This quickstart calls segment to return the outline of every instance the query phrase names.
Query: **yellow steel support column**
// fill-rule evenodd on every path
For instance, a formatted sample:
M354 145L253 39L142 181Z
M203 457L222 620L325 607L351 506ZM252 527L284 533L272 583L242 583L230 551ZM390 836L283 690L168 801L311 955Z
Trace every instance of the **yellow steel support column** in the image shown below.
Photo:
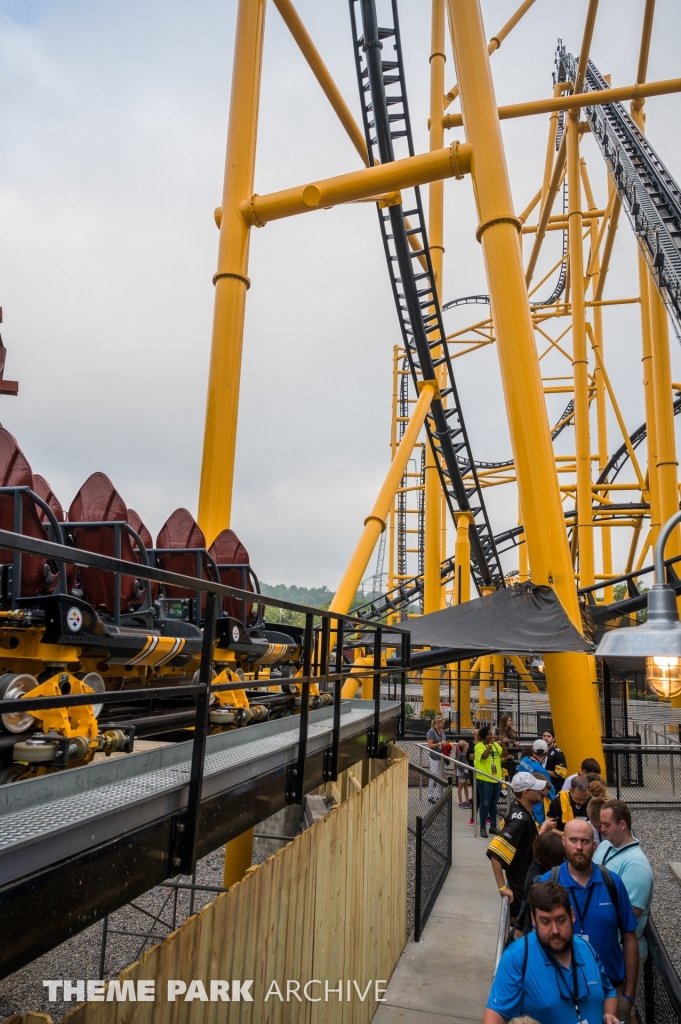
M657 291L643 255L638 252L638 267L641 303L641 322L643 379L647 434L648 466L648 498L650 506L650 529L649 538L651 545L655 545L663 519L658 470L658 445L652 333L652 293ZM638 70L642 82L646 77L651 28L654 9L654 0L647 0L645 11ZM645 131L644 101L640 99L631 103L631 114L641 131ZM641 526L634 534L629 561L632 563Z
M495 687L499 683L499 692L503 692L504 684L504 655L496 655L492 657L492 671L493 683Z
M528 552L534 583L552 585L571 620L581 629L581 624L559 490L518 238L520 225L514 214L496 103L487 54L479 0L447 0L466 135L473 148L472 174L479 219L478 237L482 244L495 328ZM590 673L586 654L554 654L544 656L553 714L560 743L571 767L587 756L602 758L599 721L592 698Z
M668 319L668 314L657 288L651 278L649 282L649 301L651 322L651 340L657 450L657 468L659 495L659 509L662 524L679 511L678 462L676 448ZM681 554L681 530L676 526L665 546L665 557L672 557ZM681 695L671 700L673 708L681 708Z
M223 886L229 887L241 881L252 862L253 844L253 827L226 844L225 849L225 856Z
M230 110L217 272L214 277L215 299L203 454L198 511L198 521L209 546L222 530L230 525L246 294L250 283L247 275L250 229L239 214L238 202L253 191L266 0L239 0L235 41Z
M568 119L567 132L568 200L568 230L571 279L574 283L572 290L572 326L575 428L578 529L579 577L581 586L592 586L595 582L594 539L593 531L589 393L587 343L585 321L585 297L582 283L584 278L583 243L583 223L581 197L581 174L579 150L579 122L577 113L571 112Z
M657 451L657 468L661 523L665 522L679 510L678 468L674 424L671 361L667 310L652 279L649 283L649 295L651 339ZM681 534L677 526L666 545L665 553L668 558L681 553Z
M661 525L660 503L657 462L657 436L655 408L654 372L652 354L650 314L650 289L654 288L644 257L639 252L638 257L639 283L640 287L643 384L647 433L648 467L648 498L650 506L650 529L651 543L655 545Z
M441 491L439 475L431 445L427 442L425 464L424 569L423 612L427 614L440 610L441 604L440 548L440 499ZM424 707L432 708L438 713L440 709L440 668L424 669L422 676Z
M594 369L594 377L596 388L596 403L599 475L606 467L609 457L608 448L607 425L606 389L602 371L597 364ZM595 301L598 295L600 274L599 231L598 221L594 217L590 223L591 254L590 261L592 297ZM612 574L612 540L610 527L602 526L601 533L602 572L604 576ZM593 326L595 342L604 360L602 306L595 305L593 309ZM580 163L583 185L590 213L597 209L584 159ZM614 600L612 587L605 587L603 594L605 603L610 603ZM609 492L602 492L601 499L607 499Z
M470 526L473 521L473 512L461 512L456 515L455 564L455 575L453 595L453 604L458 605L469 601L471 589L470 560ZM454 665L454 683L460 703L459 710L459 728L473 728L470 712L470 693L471 681L470 662L460 662Z
M438 390L434 381L424 381L419 398L393 460L371 514L366 518L364 530L350 563L328 609L345 615L349 610L374 549L377 540L386 527L386 522L392 502L406 470L408 461L431 404L433 398Z
M427 443L425 466L424 574L423 612L427 614L440 610L442 589L440 572L442 523L441 516L442 494L438 469L431 445ZM444 96L445 34L445 15L444 0L432 0L430 75L430 151L442 150L444 143L444 133L442 122ZM429 184L429 211L428 234L437 294L442 295L443 239L443 208L444 182L440 180ZM440 710L440 668L433 668L422 673L424 707ZM438 384L442 384L441 374L438 370ZM433 352L435 359L439 353Z
M469 533L470 527L474 520L473 513L469 511L457 513L456 518L457 530L455 544L455 567L454 604L458 605L469 601L471 590L470 559L470 537Z
M529 580L529 571L527 551L527 544L523 535L520 539L518 560L519 558L519 569L518 578L519 582L524 582Z

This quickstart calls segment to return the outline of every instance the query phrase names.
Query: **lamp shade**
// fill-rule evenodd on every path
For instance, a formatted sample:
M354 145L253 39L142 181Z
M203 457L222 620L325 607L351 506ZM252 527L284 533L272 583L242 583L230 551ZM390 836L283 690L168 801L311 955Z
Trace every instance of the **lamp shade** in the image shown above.
M679 621L675 594L671 587L656 585L648 594L648 622L636 627L615 629L605 634L596 651L598 657L639 657L681 658L681 625Z

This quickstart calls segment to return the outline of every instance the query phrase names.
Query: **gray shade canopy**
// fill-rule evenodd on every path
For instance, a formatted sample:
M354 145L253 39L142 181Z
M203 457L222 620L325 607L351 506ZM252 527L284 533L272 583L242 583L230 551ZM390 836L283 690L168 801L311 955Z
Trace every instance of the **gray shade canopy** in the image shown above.
M412 648L429 646L438 650L412 654L412 666L423 667L496 653L520 655L571 652L594 653L594 646L574 627L552 588L524 582L468 602L409 620Z

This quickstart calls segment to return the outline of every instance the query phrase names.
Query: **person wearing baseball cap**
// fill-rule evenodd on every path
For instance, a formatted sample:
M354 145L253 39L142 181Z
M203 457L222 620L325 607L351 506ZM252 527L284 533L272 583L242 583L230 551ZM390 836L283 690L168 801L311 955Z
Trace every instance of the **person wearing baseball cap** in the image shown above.
M532 812L540 826L546 818L545 807L555 796L555 790L551 776L549 772L543 763L546 757L548 749L547 743L542 739L536 739L533 744L531 750L524 755L518 766L518 771L529 772L534 775L540 774L546 779L548 786L543 795L543 799L537 802Z
M487 852L501 897L511 898L511 918L515 919L522 902L526 874L533 860L533 843L538 833L554 828L554 821L548 820L539 828L533 814L534 805L542 799L545 786L544 780L527 771L518 770L510 783L514 798L499 831L490 842Z

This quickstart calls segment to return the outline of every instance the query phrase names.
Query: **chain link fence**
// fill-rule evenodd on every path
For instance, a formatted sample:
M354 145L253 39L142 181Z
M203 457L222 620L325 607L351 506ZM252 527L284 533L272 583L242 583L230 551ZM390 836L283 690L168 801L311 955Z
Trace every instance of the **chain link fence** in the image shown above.
M428 754L416 741L402 740L398 744L407 754L410 760L408 787L408 903L407 920L409 932L413 929L415 941L420 941L423 930L452 864L452 823L453 791L450 777L437 775L426 769L425 765L431 766Z
M645 934L647 939L649 952L644 966L643 977L637 997L637 1014L640 1024L681 1024L681 982L667 954L651 916L646 926Z
M452 863L452 787L449 782L413 764L410 769L408 816L408 827L415 839L414 904L414 941L420 941L423 929L429 917ZM428 810L423 813L423 793L429 791L431 795L426 798ZM424 785L427 781L428 790Z
M609 795L625 801L633 809L637 807L681 807L681 746L665 744L644 745L638 737L627 737L626 741L604 744L605 772Z

